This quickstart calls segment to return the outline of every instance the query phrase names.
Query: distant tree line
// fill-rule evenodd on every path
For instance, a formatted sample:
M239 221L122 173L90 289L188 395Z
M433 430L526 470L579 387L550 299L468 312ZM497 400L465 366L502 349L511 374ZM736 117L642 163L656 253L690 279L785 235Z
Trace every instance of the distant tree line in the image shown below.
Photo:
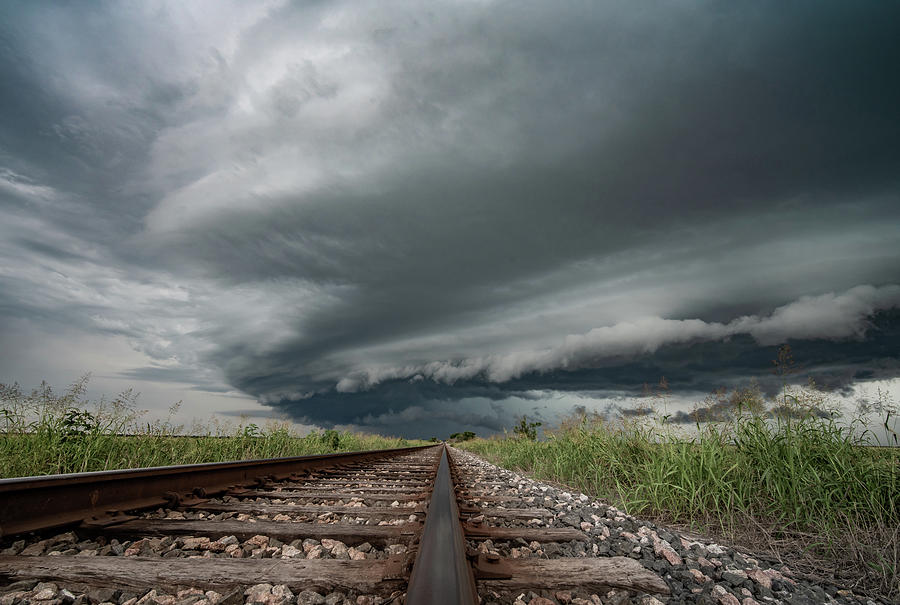
M534 441L537 439L537 428L543 425L541 422L529 422L526 415L521 417L517 425L513 427L513 432L517 438L522 438ZM477 438L476 432L470 431L465 431L463 432L457 432L450 435L448 440L456 442L468 441ZM442 441L436 437L431 437L429 441L435 443Z

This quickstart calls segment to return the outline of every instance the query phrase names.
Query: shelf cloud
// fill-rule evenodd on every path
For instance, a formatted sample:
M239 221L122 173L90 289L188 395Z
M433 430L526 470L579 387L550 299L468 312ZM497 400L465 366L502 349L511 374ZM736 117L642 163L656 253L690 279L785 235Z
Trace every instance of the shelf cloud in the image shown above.
M335 387L338 392L351 392L367 389L385 380L408 379L426 379L450 385L460 381L482 378L486 381L502 383L529 373L580 369L602 364L604 360L652 354L664 345L721 340L739 334L749 334L761 345L772 345L794 340L863 338L875 311L900 307L900 286L893 285L880 288L859 286L839 295L830 293L814 297L805 297L776 309L767 317L743 316L726 323L706 322L698 319L676 320L651 317L593 329L584 334L567 336L560 345L544 350L515 352L452 362L437 361L418 366L366 369L340 380Z

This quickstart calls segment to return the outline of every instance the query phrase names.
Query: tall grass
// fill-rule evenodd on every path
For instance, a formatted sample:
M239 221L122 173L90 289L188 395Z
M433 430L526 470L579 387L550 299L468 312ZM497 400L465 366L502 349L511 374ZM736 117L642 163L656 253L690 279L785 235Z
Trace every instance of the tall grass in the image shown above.
M853 579L894 596L900 595L897 528L900 524L900 448L874 448L873 437L860 423L842 424L834 414L820 414L821 395L813 389L786 388L780 397L764 406L753 389L729 397L733 404L720 421L697 425L694 433L676 430L661 417L649 422L608 423L598 416L571 418L542 441L511 437L466 441L461 446L507 467L524 470L537 477L570 485L593 496L609 499L629 512L696 526L734 538L753 536L765 546L788 544L833 565L855 564ZM881 408L890 420L892 407L882 402Z
M272 422L263 427L243 423L233 426L214 423L188 428L173 424L171 418L177 411L177 404L170 409L170 417L166 421L142 422L143 414L136 407L137 396L130 390L111 400L88 401L85 396L88 377L84 376L59 396L45 383L31 392L25 392L17 385L0 385L0 477L11 477L249 459L389 448L424 444L425 442L331 430L310 433L302 437L294 433L287 422Z

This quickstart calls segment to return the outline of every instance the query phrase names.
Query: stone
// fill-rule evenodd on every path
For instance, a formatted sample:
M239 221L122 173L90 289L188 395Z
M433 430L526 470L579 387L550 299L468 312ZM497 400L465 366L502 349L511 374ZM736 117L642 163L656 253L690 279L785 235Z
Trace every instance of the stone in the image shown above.
M625 605L630 602L629 592L622 590L611 590L605 597L603 601L605 605Z
M54 588L44 588L40 590L36 589L33 596L31 598L38 601L45 601L53 599L57 597L57 591L54 585L50 585Z
M244 591L244 595L250 597L254 597L258 595L267 595L272 594L272 590L273 586L267 583L261 583L249 587Z
M557 591L554 596L562 605L566 605L572 601L573 596L571 591Z
M19 540L14 542L7 548L0 551L0 554L7 555L16 555L20 553L25 547L25 540Z
M213 590L209 590L204 593L206 599L210 605L217 605L223 600L223 595Z
M156 603L159 596L157 589L152 589L137 600L137 605L142 605Z
M564 514L559 520L565 524L569 526L575 527L579 527L581 522L581 518L579 516L570 514Z
M74 532L69 531L55 536L51 539L53 543L58 544L73 544L77 542L78 538Z
M712 580L700 571L695 569L689 569L687 570L693 578L698 584L703 584Z
M38 556L43 554L50 541L51 540L41 540L24 548L19 554L26 556Z
M280 548L270 546L270 547L264 549L262 554L262 558L272 558L276 556L280 556L281 550Z
M256 535L245 541L245 544L249 544L261 548L265 548L268 546L269 538L263 535Z
M713 594L721 605L741 605L738 599L726 589L720 585L715 585L713 588Z
M683 564L683 560L681 556L676 553L672 548L663 547L656 553L662 555L670 564L674 566Z
M366 553L360 551L356 548L352 547L347 551L351 560L362 560L366 559Z
M731 585L736 587L742 585L748 578L748 574L742 570L733 569L735 570L727 570L722 573L722 579Z
M321 545L317 545L311 549L306 553L306 559L319 559L323 558L325 553L325 549Z
M315 547L320 546L320 541L308 538L302 541L302 547L305 553L307 553ZM371 550L371 545L369 547Z
M755 582L760 585L770 590L772 586L772 578L759 569L746 570L746 575Z
M138 540L133 543L124 550L123 556L136 556L140 554L143 548L147 542L146 540Z
M230 545L235 545L239 544L239 540L234 535L230 535L219 539L218 542L226 547Z
M28 591L14 591L3 594L0 598L0 605L13 605L22 601L28 595Z
M283 584L273 586L271 592L273 596L283 599L288 600L293 599L294 595L288 585Z
M183 550L195 550L204 549L209 546L211 540L207 537L188 537L183 540Z
M323 605L327 604L326 597L312 590L303 590L297 597L297 601L298 605Z
M777 570L773 569L767 569L762 572L771 578L782 582L786 582L792 585L796 585L795 581L782 575L782 573Z

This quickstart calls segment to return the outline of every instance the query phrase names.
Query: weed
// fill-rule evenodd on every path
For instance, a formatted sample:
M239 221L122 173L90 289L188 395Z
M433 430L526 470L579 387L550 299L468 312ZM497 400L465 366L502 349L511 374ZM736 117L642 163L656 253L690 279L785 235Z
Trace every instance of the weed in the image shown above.
M17 384L0 386L0 476L12 477L248 459L399 447L425 443L332 430L310 433L302 437L294 433L287 422L272 422L263 427L242 421L236 428L215 423L192 426L188 435L183 426L173 422L181 402L170 407L168 416L164 421L142 422L143 413L137 407L137 395L129 389L112 400L88 401L85 396L89 375L84 375L59 396L45 383L27 394Z
M714 394L703 408L705 417L695 416L697 433L678 432L662 415L651 422L633 420L611 423L595 415L568 418L543 441L515 438L476 439L459 445L506 467L523 470L539 478L568 484L588 494L613 501L628 512L695 527L703 520L701 529L738 540L753 533L757 543L789 545L818 558L809 567L831 561L836 573L846 573L849 560L859 583L893 597L900 595L898 527L900 523L900 449L875 447L874 435L863 427L872 423L861 416L849 425L839 423L835 409L813 383L799 389L785 380L776 399L766 402L756 385ZM888 421L896 416L896 406L880 391L877 399L866 402L865 411L882 413L889 435L896 435ZM783 348L775 368L784 377L794 369L789 349ZM789 556L784 548L775 548L777 556ZM663 383L659 397L664 400L666 390Z

